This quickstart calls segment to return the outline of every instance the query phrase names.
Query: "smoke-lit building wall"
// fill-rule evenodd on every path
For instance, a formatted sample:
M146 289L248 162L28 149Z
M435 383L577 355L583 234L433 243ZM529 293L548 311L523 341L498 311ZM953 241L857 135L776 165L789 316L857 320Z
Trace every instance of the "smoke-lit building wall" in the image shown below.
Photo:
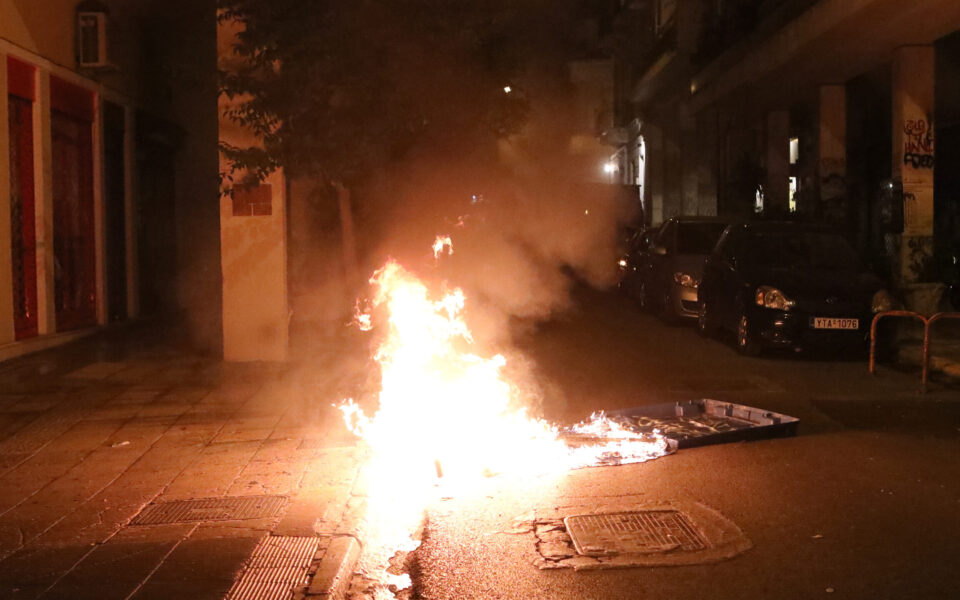
M11 0L0 5L0 162L0 360L61 343L111 324L145 316L178 315L186 318L198 347L219 352L219 277L215 203L197 200L216 197L215 13L211 2L123 2Z
M900 285L908 303L919 307L930 286L920 285L941 279L943 263L957 229L954 178L935 148L951 152L958 95L952 84L959 61L960 4L947 0L919 4L880 0L820 0L712 2L701 0L653 1L627 4L619 18L648 20L649 39L635 38L634 43L647 47L634 61L633 75L618 92L629 96L630 110L618 120L637 119L647 147L647 197L659 219L675 214L719 214L737 218L789 218L828 223L846 232L868 259L884 265L891 278Z

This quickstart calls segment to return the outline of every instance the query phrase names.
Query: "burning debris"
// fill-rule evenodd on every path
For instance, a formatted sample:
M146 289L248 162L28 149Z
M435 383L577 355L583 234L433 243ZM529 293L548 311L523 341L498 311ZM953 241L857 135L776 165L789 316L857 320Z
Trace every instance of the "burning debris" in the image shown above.
M368 482L366 516L359 533L367 543L359 566L375 599L388 599L411 586L410 577L397 568L398 559L416 550L426 508L432 501L476 490L484 477L495 476L519 480L587 467L641 463L673 452L678 448L735 440L793 435L799 422L793 417L740 405L709 400L673 403L591 415L589 420L565 429L526 414L531 395L529 386L506 375L507 360L502 354L482 355L463 316L468 298L459 287L434 295L426 283L392 259L370 279L374 293L368 306L358 304L356 324L365 331L373 330L375 321L384 321L383 336L373 357L380 369L381 382L376 413L369 415L352 399L339 406L348 427L368 445L370 457L365 469ZM552 522L536 523L543 568L597 568L607 564L634 564L635 558L599 558L575 552L569 537ZM454 252L451 238L440 235L433 246L435 260Z
M505 358L501 355L485 356L479 355L463 316L467 296L458 288L435 297L424 282L392 259L376 272L370 280L374 290L370 311L358 315L357 322L364 330L373 327L374 311L384 310L387 331L374 356L381 370L381 386L376 414L368 415L351 399L340 406L347 426L368 444L372 456L366 468L371 482L364 536L368 542L361 565L363 572L383 584L383 597L389 597L387 589L402 589L410 585L409 578L388 573L390 558L398 552L414 550L419 543L411 539L442 475L444 490L468 490L483 476L528 477L588 466L642 462L671 452L668 442L656 432L637 433L600 415L574 429L581 435L575 444L567 444L556 426L527 414L522 386L504 377ZM440 235L433 246L435 257L453 252L451 238Z
M435 260L438 260L443 253L446 248L446 255L453 255L453 250L452 241L450 236L437 236L437 237L432 247Z

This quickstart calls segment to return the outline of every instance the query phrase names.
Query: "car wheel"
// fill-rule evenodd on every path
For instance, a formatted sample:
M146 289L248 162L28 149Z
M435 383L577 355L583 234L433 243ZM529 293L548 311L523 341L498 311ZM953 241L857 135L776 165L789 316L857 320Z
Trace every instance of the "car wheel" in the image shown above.
M700 335L704 337L712 337L715 333L715 327L712 321L705 301L701 301L698 312L697 325L697 330Z
M749 319L746 313L746 311L742 310L739 317L737 325L736 336L737 351L741 354L747 356L758 356L761 351L761 346L759 341L756 337Z

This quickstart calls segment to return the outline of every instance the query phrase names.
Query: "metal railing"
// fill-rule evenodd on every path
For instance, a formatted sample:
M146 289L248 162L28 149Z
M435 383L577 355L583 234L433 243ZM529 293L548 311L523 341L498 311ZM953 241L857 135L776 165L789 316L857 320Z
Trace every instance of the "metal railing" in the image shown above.
M875 315L872 321L870 331L870 341L869 372L875 375L877 330L878 323L882 318L891 317L911 318L920 320L924 325L924 332L922 346L921 371L921 390L924 394L927 390L929 366L929 352L931 337L931 326L936 322L942 319L960 319L960 312L939 312L927 317L917 312L900 310L882 311Z

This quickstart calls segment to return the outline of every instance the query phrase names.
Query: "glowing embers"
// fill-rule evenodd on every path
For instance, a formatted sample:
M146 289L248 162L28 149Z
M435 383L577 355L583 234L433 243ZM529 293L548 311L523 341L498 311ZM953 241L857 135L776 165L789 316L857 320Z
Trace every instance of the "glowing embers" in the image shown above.
M367 414L352 399L340 406L349 429L361 437L371 452L365 469L370 486L362 535L366 541L361 567L365 575L387 586L408 587L408 577L392 575L387 570L394 553L414 550L418 543L410 538L421 522L425 508L435 494L440 473L445 494L455 495L474 489L484 477L498 475L522 482L527 477L557 473L584 466L641 462L670 452L667 442L655 434L629 432L599 416L582 425L585 437L569 447L554 425L526 414L529 399L521 382L512 381L504 375L505 356L485 354L477 345L463 317L467 297L460 289L441 286L439 293L392 259L374 274L370 282L374 290L368 310L359 311L357 322L363 330L375 329L380 338L374 358L379 367L381 385L375 414ZM453 252L451 239L440 235L434 248L436 259Z

